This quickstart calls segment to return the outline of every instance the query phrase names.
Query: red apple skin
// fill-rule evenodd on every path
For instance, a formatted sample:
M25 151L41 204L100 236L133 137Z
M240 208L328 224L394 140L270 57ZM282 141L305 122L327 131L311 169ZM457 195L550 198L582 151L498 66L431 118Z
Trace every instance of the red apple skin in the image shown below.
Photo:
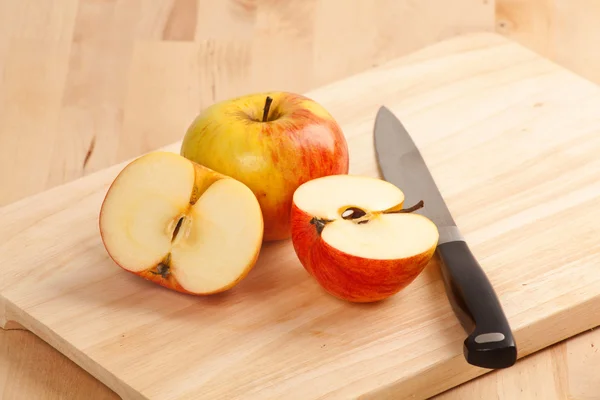
M331 115L320 105L311 99L299 94L286 92L266 92L237 98L211 106L190 125L182 143L181 154L191 160L242 182L252 190L259 201L264 219L264 241L287 240L290 236L290 211L294 191L302 184L310 180L327 175L347 174L349 170L349 153L347 143L341 128ZM270 115L278 117L269 123L259 122L267 95L273 99ZM228 120L223 120L223 115L228 115Z
M294 249L301 263L311 276L330 294L340 299L352 302L363 303L383 300L399 292L413 281L425 268L434 254L435 246L423 253L407 259L395 260L378 260L359 257L342 252L328 245L321 237L314 225L310 223L313 216L306 213L293 204L291 211L291 235Z
M144 279L159 285L168 289L174 290L181 293L195 295L195 293L188 291L181 286L177 280L172 274L165 278L164 279L161 275L153 273L152 271L155 271L155 267L150 269L136 273L136 272L127 271Z

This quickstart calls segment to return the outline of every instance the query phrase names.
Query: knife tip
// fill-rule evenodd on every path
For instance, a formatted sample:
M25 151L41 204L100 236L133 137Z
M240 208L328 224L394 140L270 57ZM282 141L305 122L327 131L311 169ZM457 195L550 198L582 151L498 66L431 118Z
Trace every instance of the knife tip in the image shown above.
M381 105L378 110L378 114L382 112L386 112L387 110L387 112L391 111L384 105Z
M395 118L394 114L392 112L389 108L384 105L383 105L381 106L380 106L377 112L375 119L375 126L381 121L387 119L391 117Z
M381 105L378 110L377 115L377 117L379 117L385 114L387 114L387 116L394 116L393 112L386 106L385 105Z

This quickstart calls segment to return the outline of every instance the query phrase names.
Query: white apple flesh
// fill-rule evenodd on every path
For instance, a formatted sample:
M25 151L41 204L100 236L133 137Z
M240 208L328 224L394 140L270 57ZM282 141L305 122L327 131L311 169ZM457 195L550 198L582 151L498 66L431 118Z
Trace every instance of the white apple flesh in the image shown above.
M263 231L263 220L258 201L250 189L241 182L194 163L175 153L163 152L153 152L136 159L122 170L109 189L102 205L100 216L100 231L105 248L113 260L124 269L168 288L182 292L201 295L221 292L234 286L243 279L255 264L261 247Z
M315 179L300 186L294 193L292 211L292 238L295 250L303 266L328 292L342 299L357 302L366 302L382 300L398 292L416 278L432 258L438 239L438 228L427 218L403 209L404 195L400 189L386 181L368 177L348 175L336 175Z

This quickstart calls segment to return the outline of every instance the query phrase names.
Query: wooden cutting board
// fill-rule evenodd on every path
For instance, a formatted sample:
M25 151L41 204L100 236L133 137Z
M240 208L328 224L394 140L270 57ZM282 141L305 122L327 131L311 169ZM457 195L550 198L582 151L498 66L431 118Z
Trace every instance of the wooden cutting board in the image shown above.
M126 399L380 399L427 398L489 371L465 364L461 351L465 335L449 305L435 259L409 287L388 301L365 305L344 303L328 295L304 272L288 240L264 245L256 268L236 287L225 294L202 298L178 294L141 280L116 267L105 252L98 233L98 209L109 185L125 164L121 164L0 209L0 325L8 328L22 326L43 338ZM600 274L597 261L600 251L600 88L512 42L493 34L473 34L445 41L385 65L308 93L330 110L343 127L350 149L351 173L377 176L372 137L373 120L379 107L384 104L400 117L422 152L464 234L497 291L514 330L521 357L600 324ZM178 152L179 142L166 149Z

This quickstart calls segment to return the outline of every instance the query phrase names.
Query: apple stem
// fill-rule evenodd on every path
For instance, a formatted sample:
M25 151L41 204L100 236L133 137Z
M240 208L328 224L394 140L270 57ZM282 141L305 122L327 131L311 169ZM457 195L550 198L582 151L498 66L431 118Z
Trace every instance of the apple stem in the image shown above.
M408 208L395 211L391 211L383 212L387 214L390 213L410 213L415 211L423 207L424 205L423 199L416 204L411 207Z
M264 110L262 120L262 122L267 122L268 118L268 116L271 104L273 99L271 97L267 96L266 98Z

